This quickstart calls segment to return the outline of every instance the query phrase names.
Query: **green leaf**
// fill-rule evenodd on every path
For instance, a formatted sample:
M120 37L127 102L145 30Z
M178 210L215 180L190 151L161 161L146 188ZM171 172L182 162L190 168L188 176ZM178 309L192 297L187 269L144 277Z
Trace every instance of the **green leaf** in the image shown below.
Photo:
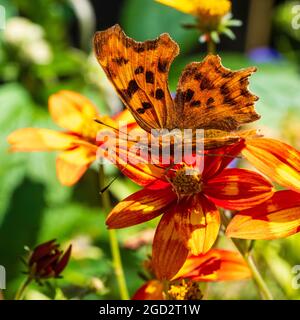
M178 42L179 45L182 52L186 52L197 45L197 41L198 35L196 30L187 30L181 27L181 23L193 24L193 18L164 5L158 3L153 0L126 0L121 17L122 26L131 38L141 41L156 38L162 33L166 32L170 34L173 39Z
M3 217L4 211L7 208L11 194L16 186L23 180L26 167L26 156L23 154L11 154L8 150L9 146L6 140L8 135L13 131L20 127L25 126L31 122L33 110L33 104L29 96L23 87L18 84L8 84L2 86L0 90L0 106L1 110L0 115L0 125L1 129L0 136L0 149L1 155L0 178L0 182L3 187L0 190L0 224Z

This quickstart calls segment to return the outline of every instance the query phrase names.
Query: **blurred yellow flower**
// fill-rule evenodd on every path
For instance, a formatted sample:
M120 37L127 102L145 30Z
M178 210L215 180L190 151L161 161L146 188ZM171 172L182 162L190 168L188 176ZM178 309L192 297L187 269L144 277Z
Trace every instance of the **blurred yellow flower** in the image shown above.
M207 42L209 44L208 48L208 52L213 53L215 52L215 48L214 43L220 43L220 35L225 35L234 41L235 36L231 28L241 26L241 21L233 19L231 14L232 4L230 0L155 0L155 1L173 8L184 13L192 15L196 18L196 23L183 24L183 27L190 29L198 29L200 32L199 42L203 43Z
M106 126L100 126L93 120L96 118L100 120L105 124L114 125L121 121L131 124L135 122L128 110L123 111L112 118L108 116L101 116L92 102L83 96L75 92L66 90L62 90L50 96L49 101L49 111L54 122L65 130L63 131L54 130L42 128L21 128L11 133L7 138L11 151L17 152L44 151L60 151L56 161L56 166L57 176L59 180L63 185L70 186L75 185L89 167L96 160L97 148L103 141L97 141L97 135L100 130L107 130Z
M214 22L219 20L230 12L231 8L231 2L228 0L156 0L156 1L166 5L174 8L185 13L193 15L205 21L209 20Z

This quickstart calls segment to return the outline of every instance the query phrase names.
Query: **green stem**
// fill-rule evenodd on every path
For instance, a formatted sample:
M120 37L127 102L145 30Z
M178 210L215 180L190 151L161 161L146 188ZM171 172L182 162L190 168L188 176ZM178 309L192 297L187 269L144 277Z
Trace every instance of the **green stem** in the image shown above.
M207 46L207 53L210 54L216 54L216 45L211 36L212 35L208 35Z
M252 271L253 277L255 281L260 293L263 300L273 300L273 297L270 291L262 277L253 258L254 257L250 254L245 256L245 258L251 271Z
M253 279L258 290L263 300L273 300L273 297L270 291L261 275L259 270L256 264L249 248L252 249L253 246L251 242L250 246L245 246L246 242L240 239L235 238L231 238L232 241L235 245L238 250L244 258L246 261L252 273ZM226 229L229 223L229 219L226 216L224 212L221 213L222 222Z
M22 300L25 292L29 284L31 283L32 279L33 278L29 277L25 279L25 280L20 286L17 291L15 296L15 300Z
M121 298L123 300L129 300L129 296L123 269L121 258L118 241L116 230L110 228L108 231L113 263L114 270L117 280ZM111 205L109 195L106 191L101 194L102 198L103 207L107 215L111 209ZM99 180L100 188L104 188L104 169L102 164L100 164L99 171Z

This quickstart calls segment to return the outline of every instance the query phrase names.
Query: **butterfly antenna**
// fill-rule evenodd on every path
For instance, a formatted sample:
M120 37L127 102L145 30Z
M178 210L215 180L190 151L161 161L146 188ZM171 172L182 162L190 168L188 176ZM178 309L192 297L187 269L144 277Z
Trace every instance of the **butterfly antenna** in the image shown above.
M127 132L121 131L121 130L114 127L113 126L103 122L104 121L102 121L98 119L94 119L95 122L109 128L118 133L121 133L125 135L129 136Z
M99 194L101 195L106 191L107 191L110 186L119 178L119 174L117 174L105 187L100 190ZM120 171L122 174L123 172L126 168L128 164L128 162L125 167L121 170Z
M106 191L107 191L110 186L117 180L118 177L119 179L119 175L116 175L108 184L108 185L101 189L99 193L101 195Z
M218 154L208 153L206 154L201 154L199 155L206 156L219 157L230 158L234 158L232 159L236 158L241 159L244 157L240 156L235 156L223 154Z

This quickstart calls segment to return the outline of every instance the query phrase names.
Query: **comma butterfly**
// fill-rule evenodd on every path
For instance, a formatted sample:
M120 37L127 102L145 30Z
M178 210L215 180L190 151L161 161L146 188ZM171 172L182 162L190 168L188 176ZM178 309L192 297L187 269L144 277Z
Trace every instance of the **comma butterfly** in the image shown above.
M248 90L249 76L256 71L256 67L251 67L237 71L232 71L222 66L220 57L216 55L209 55L201 62L189 63L183 71L179 81L175 98L172 98L168 87L168 74L172 62L179 52L178 44L165 32L156 39L143 42L137 42L125 34L118 24L106 30L96 33L94 39L94 48L98 61L104 70L107 76L114 86L125 106L129 109L141 128L150 134L152 129L204 129L204 149L212 149L236 142L243 137L254 134L255 130L243 131L237 131L241 125L252 122L260 118L253 107L258 98Z

